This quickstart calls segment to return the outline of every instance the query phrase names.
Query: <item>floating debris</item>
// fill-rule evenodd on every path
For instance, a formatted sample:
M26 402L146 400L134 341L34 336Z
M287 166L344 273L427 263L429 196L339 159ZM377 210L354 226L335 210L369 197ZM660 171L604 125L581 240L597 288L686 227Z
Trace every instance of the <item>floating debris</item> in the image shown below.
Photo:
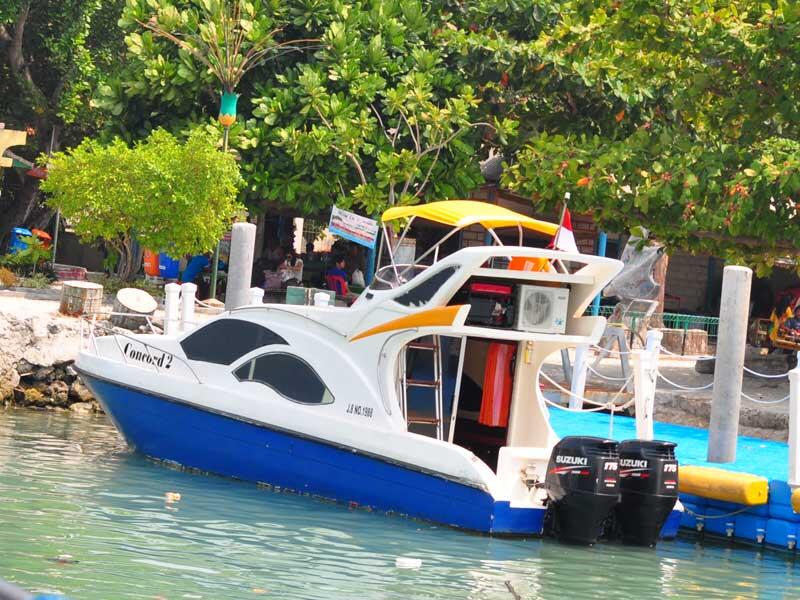
M60 564L75 564L80 562L71 555L67 554L61 554L53 558L48 559L49 561Z
M401 557L397 557L395 564L396 568L407 569L419 569L422 565L422 560L417 558Z
M177 492L166 492L165 495L165 500L168 504L171 503L177 502L181 500L181 494Z

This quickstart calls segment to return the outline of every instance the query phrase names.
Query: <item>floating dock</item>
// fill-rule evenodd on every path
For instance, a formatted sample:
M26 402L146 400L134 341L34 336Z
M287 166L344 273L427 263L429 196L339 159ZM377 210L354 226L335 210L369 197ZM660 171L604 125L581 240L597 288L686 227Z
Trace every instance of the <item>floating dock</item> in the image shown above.
M737 461L726 464L706 462L708 430L692 427L656 422L654 426L655 438L677 443L676 452L681 468L688 466L718 469L735 474L746 474L750 476L734 476L741 481L740 492L751 505L709 498L682 492L679 497L687 510L682 517L681 527L727 537L740 542L754 544L765 544L775 548L796 551L797 537L800 533L800 515L792 509L792 491L788 484L788 445L784 443L740 436L737 445ZM613 416L613 428L608 427L612 416L605 413L568 413L558 410L550 410L551 424L559 436L576 435L589 435L623 440L636 438L634 418L617 415ZM768 492L762 504L755 504L758 494L747 491L748 484L754 480L753 476L767 480Z

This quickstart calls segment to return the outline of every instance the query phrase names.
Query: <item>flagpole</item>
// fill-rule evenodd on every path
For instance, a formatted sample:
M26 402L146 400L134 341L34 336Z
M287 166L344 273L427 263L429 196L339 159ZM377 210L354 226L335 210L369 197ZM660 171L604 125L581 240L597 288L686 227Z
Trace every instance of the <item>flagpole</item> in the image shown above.
M564 200L559 220L558 228L554 238L553 245L554 249L558 249L559 238L561 233L562 228L568 205L568 202L571 196L570 192L565 192L564 196Z

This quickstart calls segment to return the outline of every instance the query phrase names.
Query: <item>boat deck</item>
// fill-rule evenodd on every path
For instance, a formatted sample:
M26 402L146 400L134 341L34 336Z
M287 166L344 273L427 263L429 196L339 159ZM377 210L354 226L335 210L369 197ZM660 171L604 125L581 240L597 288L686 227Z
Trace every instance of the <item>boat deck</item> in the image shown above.
M712 467L766 477L769 482L769 499L766 505L747 507L743 505L682 494L680 499L689 510L683 516L681 527L698 531L698 520L705 531L749 543L764 543L777 548L794 549L800 530L800 515L791 510L791 490L787 484L788 472L788 447L785 443L740 436L737 445L737 461L727 464L709 463L706 459L708 431L700 428L656 422L654 426L655 438L674 442L678 445L676 451L680 464ZM603 413L569 413L553 408L550 412L551 424L559 436L576 435L588 435L622 440L635 438L635 419L615 414L611 434L609 430L610 415Z

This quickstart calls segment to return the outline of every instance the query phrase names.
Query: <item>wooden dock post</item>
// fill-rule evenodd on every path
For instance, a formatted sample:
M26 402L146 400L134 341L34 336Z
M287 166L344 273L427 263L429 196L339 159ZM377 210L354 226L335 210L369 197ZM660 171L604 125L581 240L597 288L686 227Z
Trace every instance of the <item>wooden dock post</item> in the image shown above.
M726 266L724 270L721 297L719 331L717 347L707 454L708 461L722 463L734 462L736 457L745 349L746 343L752 270L741 266Z

